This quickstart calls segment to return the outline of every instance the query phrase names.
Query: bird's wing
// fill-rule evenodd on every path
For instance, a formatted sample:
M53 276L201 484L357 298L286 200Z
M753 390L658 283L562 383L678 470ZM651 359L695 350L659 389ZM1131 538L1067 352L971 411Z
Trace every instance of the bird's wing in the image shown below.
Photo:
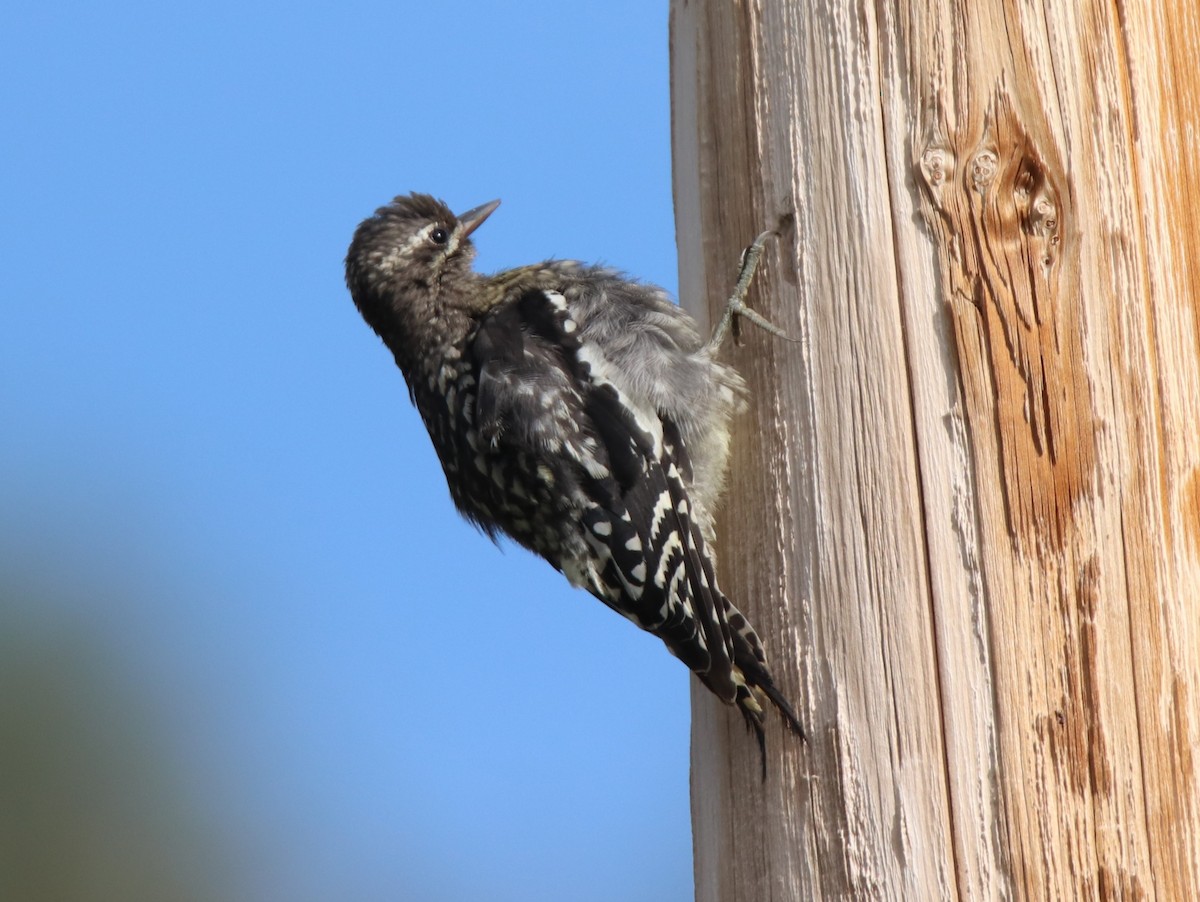
M675 423L625 387L626 377L605 356L600 343L586 340L584 323L578 322L564 295L535 288L487 315L473 344L479 365L476 416L480 433L509 448L530 454L549 468L560 487L568 485L578 501L578 560L551 562L614 609L656 635L723 699L734 702L740 675L733 666L734 640L727 618L731 607L720 593L690 497L691 463Z

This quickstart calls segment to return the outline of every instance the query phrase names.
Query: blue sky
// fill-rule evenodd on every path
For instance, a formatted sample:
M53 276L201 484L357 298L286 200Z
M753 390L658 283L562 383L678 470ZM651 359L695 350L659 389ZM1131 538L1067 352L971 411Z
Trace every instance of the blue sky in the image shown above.
M87 647L146 712L140 729L206 831L230 898L272 900L681 900L691 898L687 671L661 647L515 546L496 547L455 515L435 458L390 357L356 313L342 283L342 257L356 223L398 192L428 190L461 210L498 196L504 204L476 236L482 270L553 257L601 260L674 290L677 283L671 187L666 4L281 4L206 2L202 4L21 4L0 22L0 116L0 584L39 586L0 597L0 631L52 647Z

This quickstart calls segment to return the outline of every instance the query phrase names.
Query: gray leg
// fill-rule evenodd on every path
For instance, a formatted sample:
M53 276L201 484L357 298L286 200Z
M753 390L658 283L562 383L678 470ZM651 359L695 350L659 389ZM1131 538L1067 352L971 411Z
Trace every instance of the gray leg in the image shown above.
M718 350L735 316L743 316L751 322L777 337L790 341L795 341L775 325L745 304L745 299L767 240L776 233L769 231L765 231L757 236L753 243L743 252L739 274L733 293L727 302L723 316L712 334L709 343L714 352Z

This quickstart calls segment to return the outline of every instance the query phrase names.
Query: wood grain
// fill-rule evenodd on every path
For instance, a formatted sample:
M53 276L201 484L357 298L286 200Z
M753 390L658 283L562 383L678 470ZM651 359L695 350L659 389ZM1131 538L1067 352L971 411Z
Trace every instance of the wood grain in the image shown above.
M720 309L741 249L763 226L780 229L750 302L801 341L797 347L751 331L728 356L750 380L755 400L735 433L734 470L719 528L724 589L761 629L781 683L810 727L807 747L772 727L768 781L759 782L753 743L737 719L703 692L693 693L693 818L698 899L1200 899L1200 795L1195 764L1200 732L1200 81L1200 7L1193 3L837 2L674 0L671 6L673 126L681 299L700 317Z

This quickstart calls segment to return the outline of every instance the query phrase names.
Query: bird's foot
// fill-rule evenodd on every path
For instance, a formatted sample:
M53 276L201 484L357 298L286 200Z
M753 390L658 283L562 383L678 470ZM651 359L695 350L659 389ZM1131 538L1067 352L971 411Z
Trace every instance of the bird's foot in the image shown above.
M798 342L757 312L746 305L745 300L767 240L777 233L771 231L765 231L758 235L752 244L743 251L739 273L734 290L727 302L723 316L712 334L709 343L714 352L719 349L727 333L732 325L735 339L738 337L737 317L743 317L771 334L790 342Z

